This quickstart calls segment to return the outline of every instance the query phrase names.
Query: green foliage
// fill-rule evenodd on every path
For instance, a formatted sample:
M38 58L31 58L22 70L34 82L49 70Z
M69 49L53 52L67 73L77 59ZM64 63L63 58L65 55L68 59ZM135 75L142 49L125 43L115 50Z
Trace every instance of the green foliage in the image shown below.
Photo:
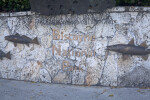
M150 6L150 0L116 0L116 5L119 6Z
M0 11L7 11L5 12L12 11L23 11L30 10L30 5L29 0L0 0Z

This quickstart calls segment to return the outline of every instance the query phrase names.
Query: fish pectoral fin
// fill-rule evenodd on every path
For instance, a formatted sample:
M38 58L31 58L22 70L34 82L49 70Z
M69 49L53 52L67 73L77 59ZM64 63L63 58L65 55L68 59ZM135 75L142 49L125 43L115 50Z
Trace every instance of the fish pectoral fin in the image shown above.
M17 43L14 43L15 48L17 45Z
M28 46L29 48L29 44L25 44Z
M135 45L134 42L134 38L132 38L128 44L131 45Z
M142 58L146 61L148 59L148 55L143 55Z
M6 58L11 59L11 55L9 51L5 56Z
M148 48L147 43L146 45L146 41L145 41L139 45L142 47L147 48Z
M123 61L124 61L129 58L129 55L124 54L122 57Z

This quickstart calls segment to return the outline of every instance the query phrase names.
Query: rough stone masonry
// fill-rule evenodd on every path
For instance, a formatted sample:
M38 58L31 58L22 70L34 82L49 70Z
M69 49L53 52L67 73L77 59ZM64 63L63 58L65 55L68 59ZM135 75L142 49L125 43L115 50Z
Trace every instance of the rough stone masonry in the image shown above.
M112 45L121 43L126 44L133 38L134 38L136 46L146 40L147 44L150 45L150 7L115 7L102 14L98 14L94 13L92 14L70 15L44 16L29 12L5 13L0 13L0 49L6 53L10 51L12 55L12 59L10 60L6 58L0 61L0 78L31 81L39 82L58 83L68 84L83 85L91 85L114 86L146 87L150 85L150 57L146 62L139 56L132 56L128 59L124 61L122 59L122 55L118 53L114 52L110 52L106 60L105 57L105 50L107 45ZM17 32L21 35L25 35L33 39L33 38L37 37L41 45L32 44L31 43L29 47L22 44L18 44L16 48L12 42L6 41L4 37L8 35L16 34Z

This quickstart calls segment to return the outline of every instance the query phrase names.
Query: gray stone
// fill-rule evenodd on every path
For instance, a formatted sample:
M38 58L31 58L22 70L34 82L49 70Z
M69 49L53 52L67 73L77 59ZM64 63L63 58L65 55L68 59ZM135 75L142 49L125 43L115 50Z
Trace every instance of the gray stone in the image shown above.
M149 87L150 85L150 77L149 79L150 73L150 69L144 68L146 67L138 66L140 67L135 67L132 71L127 73L124 75L120 77L118 77L119 82L118 85L119 86L135 87Z

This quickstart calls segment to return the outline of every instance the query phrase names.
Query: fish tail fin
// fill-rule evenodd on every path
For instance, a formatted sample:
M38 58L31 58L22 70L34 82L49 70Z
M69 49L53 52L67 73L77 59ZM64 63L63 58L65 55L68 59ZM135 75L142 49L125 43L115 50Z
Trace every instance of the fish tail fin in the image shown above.
M6 55L6 58L11 59L11 55L9 51Z
M37 37L33 39L33 43L34 43L39 45L38 38Z

